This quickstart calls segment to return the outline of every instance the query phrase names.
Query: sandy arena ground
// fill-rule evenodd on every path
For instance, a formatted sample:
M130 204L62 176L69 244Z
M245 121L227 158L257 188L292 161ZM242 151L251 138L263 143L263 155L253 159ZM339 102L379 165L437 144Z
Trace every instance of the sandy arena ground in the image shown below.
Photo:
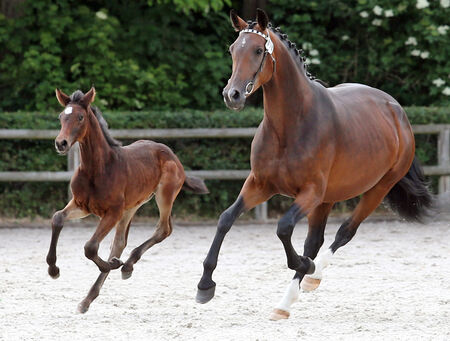
M77 313L75 309L98 275L98 269L84 257L83 247L95 227L68 226L62 231L58 251L58 265L61 270L61 277L54 281L47 274L45 259L50 239L50 228L0 228L0 340L275 340L362 340L450 340L450 225L449 220L422 225L393 222L364 223L352 241L336 253L319 289L311 293L301 293L299 302L293 305L291 319L275 322L268 320L270 313L282 295L293 274L287 267L283 248L275 233L275 224L234 226L225 240L214 279L217 283L216 297L206 305L195 304L196 286L202 272L202 263L216 230L214 226L185 227L176 225L172 236L146 253L136 266L132 278L126 281L121 279L120 271L114 271L106 282L100 295L85 315ZM131 249L147 239L153 229L142 224L133 227L123 259L129 255ZM294 235L295 245L301 250L306 232L306 225L299 224ZM330 223L326 232L326 247L333 239L339 223ZM111 240L109 236L102 245L101 255L106 258Z

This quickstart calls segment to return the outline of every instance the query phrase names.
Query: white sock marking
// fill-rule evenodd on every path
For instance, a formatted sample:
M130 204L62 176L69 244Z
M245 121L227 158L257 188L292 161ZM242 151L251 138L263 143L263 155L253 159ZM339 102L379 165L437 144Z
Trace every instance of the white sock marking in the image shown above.
M326 251L322 253L314 260L315 266L315 272L312 274L306 276L308 277L316 279L322 279L322 273L323 269L327 267L330 263L333 255L331 249L327 249Z
M278 309L283 310L288 312L290 311L290 307L293 303L297 301L299 296L299 279L297 278L292 280L290 284L288 286L283 297L276 307Z

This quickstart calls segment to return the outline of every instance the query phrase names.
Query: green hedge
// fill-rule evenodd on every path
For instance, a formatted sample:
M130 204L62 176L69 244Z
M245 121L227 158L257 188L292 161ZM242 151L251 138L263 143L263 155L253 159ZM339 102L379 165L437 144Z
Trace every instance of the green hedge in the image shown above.
M227 110L207 112L188 110L177 112L105 112L104 115L111 129L170 128L189 128L256 127L262 119L262 109L250 108L240 112L235 112ZM182 139L161 141L171 147L179 157L186 169L249 169L250 139L241 138L237 139ZM22 183L0 183L0 216L15 217L30 217L35 216L50 217L54 211L65 206L67 195L67 185L63 183ZM0 171L64 171L67 167L67 158L59 156L54 150L53 140L2 140L0 152ZM239 192L243 181L207 181L211 194L203 196L182 193L177 200L173 214L186 218L191 216L213 218L231 204ZM0 129L59 129L58 113L32 113L1 113ZM407 107L407 113L412 124L450 123L450 108ZM417 136L417 154L424 164L436 164L436 136L430 135ZM273 198L270 206L272 216L286 209L286 201ZM146 216L156 214L155 204L149 204L142 208L138 214ZM123 141L128 143L133 141Z

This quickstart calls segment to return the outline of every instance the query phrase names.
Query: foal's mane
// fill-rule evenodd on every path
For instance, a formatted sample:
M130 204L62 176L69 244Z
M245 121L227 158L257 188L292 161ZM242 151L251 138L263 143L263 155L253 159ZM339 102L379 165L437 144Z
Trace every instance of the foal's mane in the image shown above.
M115 147L123 145L122 144L121 142L113 138L110 133L108 129L108 125L106 121L103 117L101 111L95 106L90 105L90 107L99 124L101 128L101 130L108 144L112 147ZM77 104L81 105L81 99L83 98L84 94L81 90L76 90L70 97L70 101L69 103Z
M269 23L268 28L277 35L287 48L299 68L299 70L305 74L310 80L315 81L325 86L329 85L317 78L308 72L308 67L304 53L303 49L297 49L295 43L291 42L288 38L287 34L282 33L279 27L273 28L271 23ZM248 28L253 29L257 22L255 21L246 21L249 26Z

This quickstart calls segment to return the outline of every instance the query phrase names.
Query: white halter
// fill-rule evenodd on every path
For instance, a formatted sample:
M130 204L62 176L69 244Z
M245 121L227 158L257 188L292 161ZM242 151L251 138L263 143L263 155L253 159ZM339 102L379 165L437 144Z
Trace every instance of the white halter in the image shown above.
M242 33L253 33L258 35L264 38L266 41L265 47L266 51L270 54L272 54L274 49L274 45L270 38L270 36L263 33L259 31L252 29L245 29L239 32Z

